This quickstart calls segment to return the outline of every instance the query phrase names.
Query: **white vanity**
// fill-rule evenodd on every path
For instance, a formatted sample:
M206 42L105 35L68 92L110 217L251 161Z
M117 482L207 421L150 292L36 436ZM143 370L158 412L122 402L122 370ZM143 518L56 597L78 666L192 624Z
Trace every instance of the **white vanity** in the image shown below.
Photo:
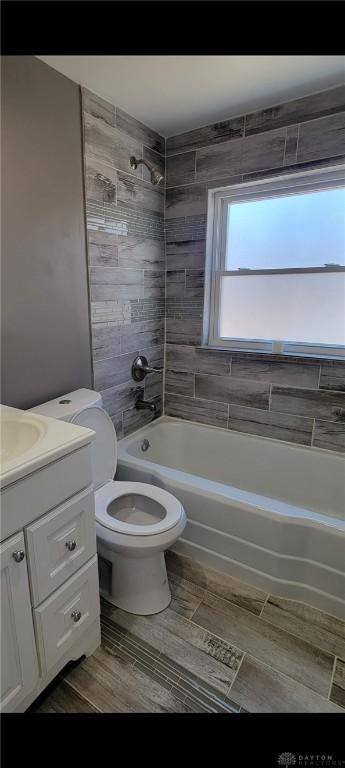
M100 645L99 592L90 446L95 433L87 428L0 405L1 475L0 547L1 569L1 712L23 712L65 665L69 661L91 653Z

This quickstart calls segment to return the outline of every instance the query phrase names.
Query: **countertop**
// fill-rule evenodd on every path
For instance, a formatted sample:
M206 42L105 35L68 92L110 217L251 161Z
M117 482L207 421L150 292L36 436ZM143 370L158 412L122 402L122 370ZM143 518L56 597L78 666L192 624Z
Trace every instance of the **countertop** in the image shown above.
M27 411L0 405L0 486L3 488L69 453L90 443L95 437L95 432L87 428Z

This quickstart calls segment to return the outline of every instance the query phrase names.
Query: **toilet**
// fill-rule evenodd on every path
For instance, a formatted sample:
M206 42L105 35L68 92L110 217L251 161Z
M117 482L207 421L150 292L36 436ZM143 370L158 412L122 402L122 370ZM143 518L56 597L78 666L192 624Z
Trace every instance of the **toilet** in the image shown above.
M164 551L172 546L183 532L186 524L186 515L180 502L171 494L158 487L146 483L114 481L117 463L117 439L112 421L102 406L102 399L100 394L91 390L79 389L31 409L32 411L50 417L65 420L94 430L96 436L91 446L91 456L94 488L97 549L99 554L111 567L109 591L105 596L115 605L130 613L148 615L160 612L169 605L171 598L165 563Z

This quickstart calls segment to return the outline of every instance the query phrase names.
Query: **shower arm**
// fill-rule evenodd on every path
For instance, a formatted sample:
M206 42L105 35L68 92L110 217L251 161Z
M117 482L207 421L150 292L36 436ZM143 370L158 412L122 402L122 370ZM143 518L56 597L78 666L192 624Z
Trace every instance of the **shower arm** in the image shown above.
M135 156L131 156L130 159L130 165L133 170L135 170L136 169L138 165L142 164L151 172L153 169L152 165L143 159L136 159Z
M148 161L142 158L138 159L134 156L130 156L130 167L134 170L136 170L139 164L143 164L146 167L150 174L151 179L151 183L155 186L159 184L164 180L163 174Z

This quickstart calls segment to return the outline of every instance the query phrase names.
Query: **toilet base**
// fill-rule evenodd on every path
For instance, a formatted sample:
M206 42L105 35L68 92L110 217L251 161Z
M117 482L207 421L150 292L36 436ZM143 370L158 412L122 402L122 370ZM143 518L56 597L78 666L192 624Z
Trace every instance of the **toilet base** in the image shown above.
M151 615L162 611L171 603L171 594L166 569L164 553L160 552L146 557L130 557L108 550L103 547L98 552L104 557L111 562L112 567L111 582L111 592L106 598L117 607L127 612L139 615Z

